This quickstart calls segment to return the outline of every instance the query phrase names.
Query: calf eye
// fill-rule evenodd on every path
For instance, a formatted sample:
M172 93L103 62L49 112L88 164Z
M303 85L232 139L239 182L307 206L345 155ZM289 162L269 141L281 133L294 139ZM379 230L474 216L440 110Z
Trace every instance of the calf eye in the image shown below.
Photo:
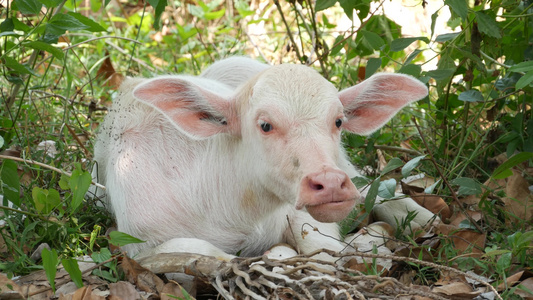
M337 128L340 128L343 122L342 119L336 119L335 124Z
M272 125L269 123L265 122L261 124L260 125L260 126L263 132L268 132L272 130Z

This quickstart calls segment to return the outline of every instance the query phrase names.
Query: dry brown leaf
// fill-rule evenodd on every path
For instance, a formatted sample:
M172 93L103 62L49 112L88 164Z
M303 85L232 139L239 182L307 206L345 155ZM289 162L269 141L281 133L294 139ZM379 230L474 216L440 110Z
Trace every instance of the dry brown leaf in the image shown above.
M110 296L114 298L125 299L140 299L140 295L139 293L132 284L126 281L120 281L118 282L109 284Z
M100 67L97 72L97 77L104 81L104 86L110 87L112 89L117 90L120 85L124 79L124 76L121 74L116 72L114 68L108 53L106 52L107 57L106 58Z
M505 288L513 286L520 281L521 278L524 273L524 271L520 271L508 277L507 277L505 282L502 282L497 288L498 291L503 291Z
M525 289L527 289L531 291L533 291L533 277L530 277L520 282L520 286L521 286ZM519 287L515 290L515 294L516 294L522 297L527 300L533 300L533 294L527 292L523 290Z
M93 286L85 286L81 288L80 288L76 291L72 297L72 300L105 300L105 297L99 296L92 293Z
M128 281L134 284L141 290L150 293L159 293L162 289L164 285L163 280L153 273L140 265L135 261L127 257L123 258L121 266L124 271Z
M444 200L440 197L436 195L427 194L423 193L413 193L410 197L422 206L435 214L440 214L442 220L447 220L451 215L450 209Z
M348 261L348 262L344 264L344 267L350 269L358 271L365 273L372 270L373 266L372 263L372 259L367 259L366 263L361 263L356 260L358 259L353 258ZM388 272L388 269L378 264L376 264L376 266L375 271L376 269L378 273L384 272L381 274L385 277Z
M533 216L533 196L530 191L528 181L517 171L512 169L513 175L504 179L485 181L485 185L496 192L502 190L506 193L506 197L502 199L505 204L505 209L510 213L520 220L530 220Z
M0 299L23 299L22 290L17 284L10 279L7 278L4 274L0 274Z
M483 249L485 248L486 234L477 232L473 230L467 229L463 229L453 233L449 236L454 244L455 248L460 253L464 253L469 252L475 257L480 257L483 253Z
M439 293L451 296L453 295L470 293L474 291L473 290L472 287L468 284L464 282L457 281L441 286L437 286L432 289L433 292Z
M160 293L160 296L161 300L183 299L185 299L185 296L182 291L182 287L177 283L173 281L170 281L164 285Z
M450 220L450 225L458 227L463 220L469 219L468 216L474 221L478 221L482 219L482 213L478 211L465 211L465 213L463 212L457 212Z

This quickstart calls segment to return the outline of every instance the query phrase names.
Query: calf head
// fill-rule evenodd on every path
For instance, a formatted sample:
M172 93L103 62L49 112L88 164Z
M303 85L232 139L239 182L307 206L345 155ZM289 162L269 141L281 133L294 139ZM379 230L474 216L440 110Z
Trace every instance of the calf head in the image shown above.
M409 76L396 74L378 74L363 82L340 92L330 83L309 67L298 65L279 65L267 69L241 87L229 100L193 83L174 77L161 77L146 82L137 87L133 93L137 99L148 104L162 112L182 133L193 139L204 139L223 134L240 145L236 154L249 164L243 168L252 181L257 192L266 192L283 201L295 205L297 209L305 209L317 220L323 222L335 222L347 217L360 195L347 174L347 161L341 146L341 129L364 135L370 134L382 126L404 106L427 95L427 89L424 84Z

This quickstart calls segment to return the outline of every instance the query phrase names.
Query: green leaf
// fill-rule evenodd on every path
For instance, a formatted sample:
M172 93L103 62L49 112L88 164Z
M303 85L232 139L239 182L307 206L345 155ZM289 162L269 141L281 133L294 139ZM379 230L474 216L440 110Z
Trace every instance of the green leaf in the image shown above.
M49 282L53 292L55 293L55 278L57 270L57 266L58 258L57 253L55 249L52 249L51 251L46 248L44 248L41 254L42 256L42 261L46 276Z
M54 8L60 5L63 1L64 0L38 0L48 8Z
M403 167L401 171L403 179L404 178L406 178L410 174L412 170L418 166L421 160L425 158L425 155L423 155L414 158L407 162Z
M7 18L1 23L0 24L0 33L9 32L13 32L13 31L15 28L13 20L13 18Z
M461 19L466 20L468 16L468 7L467 0L446 0L445 3L447 5L452 9L452 11L456 13Z
M512 175L512 173L511 169L521 163L528 160L533 158L533 153L529 152L522 152L513 156L503 163L497 168L494 171L491 177L495 179L502 179Z
M14 0L14 3L18 9L22 14L39 14L41 10L42 6L42 3L37 0Z
M497 272L501 274L505 274L508 272L511 265L512 259L512 254L511 252L507 252L507 253L502 254L496 263L496 268Z
M401 38L394 40L391 42L390 51L395 52L403 50L413 43L414 42L420 40L429 43L429 40L425 37L411 37L409 38Z
M533 70L528 72L519 79L516 83L515 88L518 89L518 90L530 85L533 81Z
M17 165L14 161L5 159L0 166L1 170L0 176L2 183L3 183L1 187L3 191L4 201L9 201L13 203L16 207L20 207L21 203L20 196L20 180L17 169Z
M0 150L2 148L4 144L4 140L2 136L0 136Z
M102 263L110 259L111 259L112 256L108 248L102 248L100 252L94 252L91 256L92 259L97 263Z
M61 60L64 58L64 54L62 50L55 47L47 43L38 41L29 41L22 44L36 50L40 50L48 52L54 56L55 57Z
M153 7L155 11L154 27L157 31L160 27L160 20L161 16L164 11L166 6L167 6L167 0L147 0L149 4Z
M84 24L69 14L65 14L59 13L54 16L46 25L45 34L45 38L44 36L45 41L51 41L56 42L57 38L62 35L67 31L74 31L86 29L89 27Z
M382 59L380 58L369 58L366 66L365 73L365 79L369 78L371 76L381 67Z
M62 260L62 264L65 269L69 274L72 280L76 285L79 288L83 287L82 273L81 272L78 263L78 261L72 258L68 258L70 259L64 259Z
M427 72L427 75L435 79L436 80L442 80L447 79L452 76L455 72L455 69L438 69L436 70L432 70Z
M419 49L415 49L407 58L403 63L404 66L408 65L423 51Z
M380 179L378 176L372 183L365 198L364 207L367 212L371 212L374 206L379 189L380 185Z
M54 189L43 189L38 187L34 187L32 191L32 198L34 202L36 208L39 212L44 214L48 214L56 207L61 203L61 199L58 191Z
M527 72L533 70L533 61L525 61L520 63L519 63L512 66L508 69L509 71L516 72Z
M495 19L495 18L488 15L482 11L478 11L474 14L476 14L476 18L478 22L478 27L479 31L489 36L496 38L501 38L500 28L499 28L498 24Z
M440 43L448 41L456 38L462 32L456 32L452 33L448 33L439 35L435 38L435 42L439 42Z
M208 20L214 20L219 19L224 16L226 10L224 8L218 11L210 12L206 12L204 15L205 19Z
M114 245L117 246L122 246L134 243L142 243L146 242L127 234L122 232L117 231L113 231L109 234L110 238L109 242Z
M377 34L376 33L364 30L360 30L359 32L363 37L365 41L369 44L369 46L375 50L379 50L385 43L383 39Z
M75 170L72 173L72 175L69 181L69 186L71 190L73 198L71 204L71 212L75 212L78 207L80 206L83 201L84 197L90 186L92 178L89 172L82 170L80 165L78 163Z
M69 12L68 15L79 21L79 22L87 27L83 29L93 32L98 32L107 31L102 26L93 20L79 13L71 12Z
M404 65L399 71L398 69L398 73L406 74L410 75L414 77L419 77L421 72L421 66L416 64L411 64L407 65Z
M5 65L6 66L12 69L19 74L26 74L30 75L38 76L31 68L26 65L21 64L17 61L15 59L8 57L4 57Z
M452 184L459 185L458 196L473 195L477 195L482 193L482 191L481 184L472 178L460 177L460 178L453 179Z
M394 197L395 195L396 186L397 184L395 179L392 178L387 180L381 181L379 186L378 193L379 196L386 199L390 199Z
M390 160L381 172L380 174L383 175L388 173L404 165L403 161L400 159L396 157L395 157Z
M334 5L338 1L336 0L317 0L315 6L315 10L316 12L324 10Z
M468 90L461 93L458 97L459 100L467 102L483 102L484 100L484 98L481 92L475 89L470 89L472 90Z

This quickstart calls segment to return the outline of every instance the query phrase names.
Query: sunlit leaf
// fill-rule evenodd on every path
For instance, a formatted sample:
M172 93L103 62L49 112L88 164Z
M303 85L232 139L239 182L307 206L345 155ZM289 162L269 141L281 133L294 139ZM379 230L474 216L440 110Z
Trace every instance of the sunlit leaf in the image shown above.
M142 243L146 242L127 234L122 232L117 231L113 231L109 234L110 238L109 242L114 245L118 246L122 246L134 243Z

